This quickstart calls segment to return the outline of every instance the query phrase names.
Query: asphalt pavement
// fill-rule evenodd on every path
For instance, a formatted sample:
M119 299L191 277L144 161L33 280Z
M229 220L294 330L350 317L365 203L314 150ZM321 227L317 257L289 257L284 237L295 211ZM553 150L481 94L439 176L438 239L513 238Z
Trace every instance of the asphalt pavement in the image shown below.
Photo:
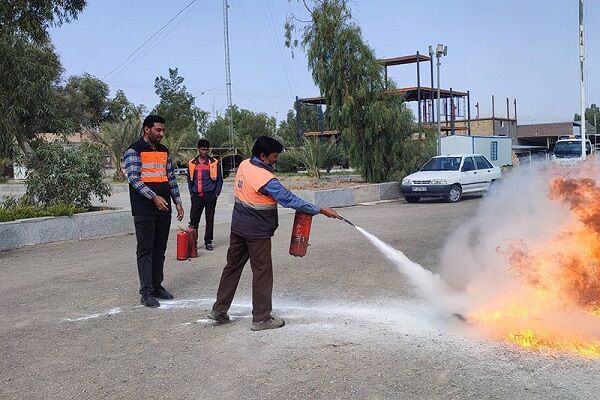
M200 250L199 257L190 261L176 261L174 235L168 245L164 284L177 298L154 310L139 306L134 235L128 235L38 245L0 253L0 311L0 399L288 399L585 399L598 398L600 366L597 362L570 356L553 357L525 351L504 343L476 336L467 325L431 306L359 232L347 224L320 216L314 218L308 255L297 259L288 254L293 214L281 214L280 227L273 239L274 283L274 314L287 320L284 328L260 332L251 332L251 271L246 266L231 311L232 323L218 326L207 318L225 261L229 231L229 221L215 224L215 251ZM340 214L379 237L434 273L438 270L441 251L446 238L475 212L481 200L469 197L456 205L433 200L413 204L397 201L339 209Z

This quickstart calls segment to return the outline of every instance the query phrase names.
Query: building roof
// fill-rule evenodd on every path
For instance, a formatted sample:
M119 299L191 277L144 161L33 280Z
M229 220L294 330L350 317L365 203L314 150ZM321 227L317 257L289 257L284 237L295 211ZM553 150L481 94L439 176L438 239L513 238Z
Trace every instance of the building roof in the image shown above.
M437 89L425 86L419 87L421 88L413 87L405 88L389 89L384 92L389 93L397 93L405 95L405 100L409 102L416 101L418 100L418 93L419 89L420 89L421 100L433 98L437 98ZM440 89L440 98L444 98L457 97L465 97L469 94L465 92L446 89Z
M397 57L382 59L376 60L381 64L385 66L390 66L408 64L415 63L418 61L422 62L423 61L429 61L430 57L425 55L419 54L418 56L416 55L412 55Z
M425 86L421 86L420 88L414 87L390 89L385 90L384 93L401 94L405 96L405 101L411 102L418 100L418 92L420 89L421 100L430 99L433 95L433 98L437 98L437 89ZM457 97L466 97L469 93L446 89L440 89L440 98L444 98ZM300 102L308 104L326 104L325 97L321 96L316 97L302 98L297 99Z
M569 135L573 133L573 122L559 122L555 123L547 123L523 125L517 125L517 138L538 137L550 137L564 135Z
M572 122L571 120L567 122L543 123L538 124L518 125L517 128L517 137L520 138L549 137L555 137L565 135L573 135L574 126L578 131L581 125L579 121ZM586 134L590 135L597 134L597 131L593 124L586 120Z

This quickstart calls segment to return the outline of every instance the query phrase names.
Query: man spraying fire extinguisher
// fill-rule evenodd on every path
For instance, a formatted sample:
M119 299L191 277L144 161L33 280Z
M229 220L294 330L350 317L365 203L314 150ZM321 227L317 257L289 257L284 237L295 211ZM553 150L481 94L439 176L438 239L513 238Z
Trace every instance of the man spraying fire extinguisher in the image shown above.
M283 149L282 144L270 137L262 136L257 138L252 149L252 158L242 161L235 176L234 187L235 202L232 217L229 249L227 255L227 263L222 273L216 300L208 317L220 323L229 322L228 310L233 300L239 280L246 262L250 259L253 276L252 289L253 317L251 329L256 330L272 329L284 326L285 320L271 316L272 301L273 274L271 252L271 238L278 226L277 204L312 215L322 214L330 218L338 218L336 211L330 208L322 208L301 199L285 188L274 175L273 167Z
M205 219L206 223L204 239L204 243L206 250L213 251L213 245L214 219L217 199L221 192L223 183L222 170L218 160L209 156L210 142L205 139L200 139L197 144L198 152L198 156L189 161L188 166L188 185L191 198L191 205L189 226L197 230L203 211L205 211Z

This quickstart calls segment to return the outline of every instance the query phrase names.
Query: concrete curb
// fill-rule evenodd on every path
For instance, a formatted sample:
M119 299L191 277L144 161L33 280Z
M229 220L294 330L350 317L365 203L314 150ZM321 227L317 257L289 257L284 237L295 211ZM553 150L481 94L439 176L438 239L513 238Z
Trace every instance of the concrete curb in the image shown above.
M34 218L0 223L0 251L19 248L25 246L67 240L73 240L96 236L121 234L135 232L130 210L110 210L76 214L71 216Z
M78 214L64 217L46 217L21 220L0 223L0 251L14 249L25 246L67 240L74 240L98 236L114 235L134 232L133 218L129 209L101 211ZM346 188L314 191L310 190L298 190L293 192L298 196L321 207L347 207L359 204L400 198L400 186L398 182L387 182L389 183L370 184ZM233 193L226 193L226 197L220 201L227 199L228 204L234 204Z
M302 190L293 191L300 197L321 207L348 207L363 203L394 199L401 197L399 182L386 182L386 183L362 185L353 187L318 191Z

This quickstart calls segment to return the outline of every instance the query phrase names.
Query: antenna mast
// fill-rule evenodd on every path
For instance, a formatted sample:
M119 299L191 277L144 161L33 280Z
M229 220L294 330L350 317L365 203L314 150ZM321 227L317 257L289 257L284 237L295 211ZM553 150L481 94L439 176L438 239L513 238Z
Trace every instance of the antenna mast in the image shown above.
M225 60L226 81L227 95L227 100L229 119L229 136L230 146L233 150L235 148L234 143L234 132L233 128L232 107L231 75L230 62L229 30L228 17L228 0L223 0L224 29L224 38ZM233 166L235 169L235 158Z

